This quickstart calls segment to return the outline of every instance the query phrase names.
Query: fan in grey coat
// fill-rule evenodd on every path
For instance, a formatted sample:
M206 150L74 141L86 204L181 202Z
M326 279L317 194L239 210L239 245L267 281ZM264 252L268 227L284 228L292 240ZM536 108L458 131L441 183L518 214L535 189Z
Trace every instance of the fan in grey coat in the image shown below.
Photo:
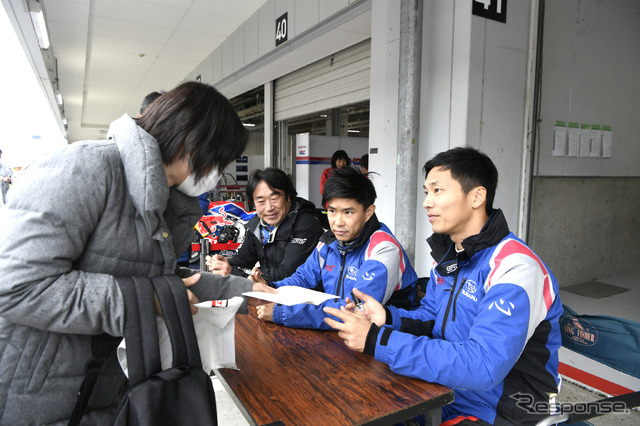
M91 356L91 336L103 333L122 337L125 315L123 297L113 276L153 276L176 273L176 258L188 246L194 225L201 216L198 199L169 187L159 142L126 115L112 123L109 133L112 140L75 143L29 167L12 189L13 194L8 205L0 211L0 424L66 424L72 412L84 374L85 365ZM250 280L202 273L202 279L190 289L201 300L231 297L252 288ZM247 143L245 139L222 142L237 145L228 157L232 158L240 154ZM230 123L228 117L219 118L226 126L242 126L239 119Z

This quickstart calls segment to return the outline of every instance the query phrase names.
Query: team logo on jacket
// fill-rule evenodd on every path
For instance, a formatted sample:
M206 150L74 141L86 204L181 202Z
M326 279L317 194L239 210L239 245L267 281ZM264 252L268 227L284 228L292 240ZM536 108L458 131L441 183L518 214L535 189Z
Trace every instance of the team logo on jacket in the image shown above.
M477 297L473 294L477 291L477 284L472 280L466 280L464 286L464 287L461 292L464 296L476 302L478 301Z
M346 278L352 280L356 280L356 276L358 272L358 268L354 267L355 266L350 266L349 268L348 266Z
M370 281L375 277L375 273L369 273L367 270L363 275L363 279L369 281Z
M508 316L512 316L512 312L511 309L515 308L514 304L510 302L506 302L502 299L499 300L501 301L493 301L489 307L490 310L495 306L496 309Z
M298 244L301 245L306 243L307 239L305 238L291 238L290 242L294 244Z
M472 280L466 280L465 285L465 289L467 292L472 294L476 292L477 290L477 284Z
M335 265L325 265L324 269L329 272L331 272L335 269Z
M437 277L436 280L436 284L439 285L443 285L445 283L445 279L442 277Z

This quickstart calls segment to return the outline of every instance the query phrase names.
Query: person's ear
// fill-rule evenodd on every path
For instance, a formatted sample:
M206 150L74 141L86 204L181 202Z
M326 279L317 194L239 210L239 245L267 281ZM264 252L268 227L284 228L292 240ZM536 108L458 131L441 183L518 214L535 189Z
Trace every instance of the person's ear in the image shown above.
M365 211L365 213L366 221L367 221L372 217L375 211L375 204L371 204Z
M471 192L472 194L472 204L473 208L479 208L483 206L486 202L487 192L486 188L482 186L478 186L478 187L473 188Z

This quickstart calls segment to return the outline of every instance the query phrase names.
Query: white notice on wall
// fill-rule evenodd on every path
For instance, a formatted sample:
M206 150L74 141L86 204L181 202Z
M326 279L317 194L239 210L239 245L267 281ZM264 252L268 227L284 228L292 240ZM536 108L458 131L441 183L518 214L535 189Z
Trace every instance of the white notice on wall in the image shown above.
M590 134L590 157L601 157L602 147L602 131L600 130L600 126L592 126Z
M579 153L578 152L579 157L589 157L591 150L591 145L590 130L589 126L584 126L580 130Z
M610 130L603 130L602 133L602 157L605 158L610 158L612 153L612 131Z
M574 157L578 156L579 149L580 135L580 131L578 128L568 127L568 147L567 156Z
M554 128L554 143L553 147L552 156L565 156L567 151L567 129L565 126L556 125Z

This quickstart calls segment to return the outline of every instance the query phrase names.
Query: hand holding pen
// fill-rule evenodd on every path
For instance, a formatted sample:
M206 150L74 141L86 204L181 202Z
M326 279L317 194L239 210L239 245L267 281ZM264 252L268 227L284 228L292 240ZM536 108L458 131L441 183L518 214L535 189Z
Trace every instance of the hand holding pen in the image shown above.
M350 296L346 299L347 303L346 306L348 309L357 311L362 312L365 310L364 307L364 302L361 300L355 295L353 291L351 293L350 291ZM352 306L349 305L351 304Z
M349 297L346 298L347 303L344 309L366 317L372 322L381 327L381 326L385 324L386 318L386 312L384 306L377 300L371 296L361 292L358 288L354 288Z

